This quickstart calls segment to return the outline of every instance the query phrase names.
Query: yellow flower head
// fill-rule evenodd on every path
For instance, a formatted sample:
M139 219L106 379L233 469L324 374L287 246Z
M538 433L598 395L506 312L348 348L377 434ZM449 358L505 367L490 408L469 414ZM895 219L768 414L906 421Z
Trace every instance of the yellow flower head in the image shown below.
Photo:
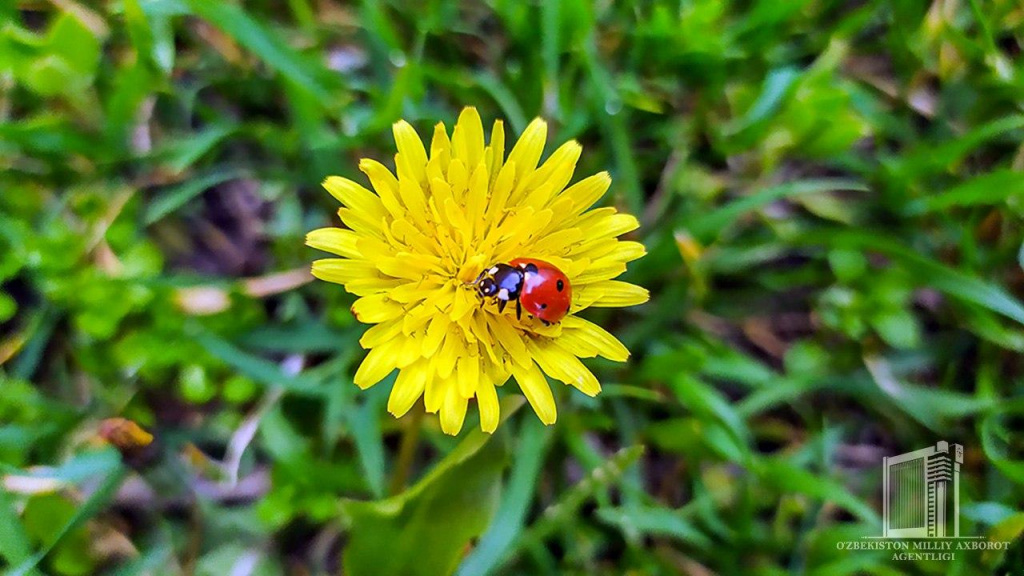
M311 272L319 279L340 284L359 298L351 308L358 321L374 325L361 337L360 344L370 351L355 374L355 383L365 390L399 369L387 406L392 415L403 416L423 395L427 412L440 412L441 428L450 435L460 432L470 399L477 398L483 431L492 432L500 421L496 388L513 376L540 419L547 425L556 421L556 407L545 374L592 396L600 391L600 383L579 359L599 356L624 362L630 353L617 339L602 328L574 314L590 306L616 307L640 304L649 299L646 289L613 279L626 270L626 263L645 255L643 244L616 238L639 227L636 218L609 207L589 210L607 190L612 179L604 171L567 187L582 149L575 140L562 145L538 168L548 130L543 120L533 120L506 159L503 123L496 120L487 146L480 117L474 108L464 108L450 138L443 123L436 124L428 153L414 129L404 120L394 124L397 177L381 163L365 158L359 163L375 192L342 177L328 177L323 186L343 205L338 215L347 228L314 229L307 237L307 245L341 257L314 261ZM517 258L537 258L557 266L570 280L573 296L570 313L558 323L547 326L526 314L518 320L512 305L500 312L494 303L483 301L472 284L481 272L495 263L506 263Z

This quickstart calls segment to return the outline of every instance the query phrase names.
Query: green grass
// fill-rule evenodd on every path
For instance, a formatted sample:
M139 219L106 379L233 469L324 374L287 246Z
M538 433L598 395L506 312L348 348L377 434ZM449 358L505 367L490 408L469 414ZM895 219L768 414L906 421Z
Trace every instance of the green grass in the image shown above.
M1024 270L1024 8L1012 0L919 2L774 0L649 2L519 1L209 2L201 0L127 0L103 3L20 0L0 6L0 470L0 569L16 574L225 574L250 562L255 574L401 573L516 574L1019 574L1024 568L1024 441ZM437 120L452 123L463 105L477 106L485 122L504 117L510 141L538 114L549 120L553 145L574 137L584 145L578 176L609 169L615 181L605 202L638 215L648 253L624 278L651 289L652 302L633 310L588 312L634 352L628 365L589 362L605 389L595 400L558 387L559 421L545 429L506 392L506 420L492 439L473 431L473 415L458 439L442 435L434 417L393 419L384 410L391 379L360 393L352 383L363 327L348 312L353 298L335 285L300 281L315 253L302 245L306 231L330 224L335 203L318 185L330 173L356 178L358 158L393 159L390 124L405 117L424 135ZM1008 552L961 553L955 562L893 561L886 552L838 550L837 542L881 534L881 458L932 445L939 439L964 445L961 532L1014 542ZM154 431L161 447L123 464L93 441L101 418L127 417ZM240 453L233 469L183 463L178 453L191 443L216 460ZM243 481L226 496L215 487L236 472Z

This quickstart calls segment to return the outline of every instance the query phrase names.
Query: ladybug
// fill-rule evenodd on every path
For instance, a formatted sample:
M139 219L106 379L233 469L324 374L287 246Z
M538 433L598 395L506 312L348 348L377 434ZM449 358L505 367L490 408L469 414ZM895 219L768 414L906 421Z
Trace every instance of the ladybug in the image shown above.
M481 273L474 283L482 299L493 298L497 302L500 313L509 301L516 300L516 319L521 319L523 308L528 313L538 318L546 325L559 322L568 312L570 307L572 290L569 280L563 272L550 263L538 259L518 258L506 264L495 264Z

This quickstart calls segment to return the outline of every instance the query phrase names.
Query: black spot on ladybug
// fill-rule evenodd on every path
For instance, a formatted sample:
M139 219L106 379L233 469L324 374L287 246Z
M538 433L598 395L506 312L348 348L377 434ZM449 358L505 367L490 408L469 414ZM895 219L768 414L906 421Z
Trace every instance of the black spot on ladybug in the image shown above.
M547 308L547 304L546 303L542 303L541 305L540 303L540 309L542 309L542 310Z
M524 270L529 273L537 273L538 269L536 265L532 263L527 263L524 269Z
M557 291L561 292L564 288L564 284L563 280L559 279L558 281L557 279L556 287Z

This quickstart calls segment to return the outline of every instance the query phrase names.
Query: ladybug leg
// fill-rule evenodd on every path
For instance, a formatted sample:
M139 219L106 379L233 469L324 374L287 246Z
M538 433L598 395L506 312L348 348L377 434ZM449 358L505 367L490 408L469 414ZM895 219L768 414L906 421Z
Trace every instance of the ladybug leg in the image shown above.
M516 314L517 320L521 320L522 312L521 300L517 299L516 302Z
M541 322L542 322L544 326L550 326L551 324L552 323L542 319Z
M498 300L498 309L499 313L503 312L504 308L507 304L507 300Z

